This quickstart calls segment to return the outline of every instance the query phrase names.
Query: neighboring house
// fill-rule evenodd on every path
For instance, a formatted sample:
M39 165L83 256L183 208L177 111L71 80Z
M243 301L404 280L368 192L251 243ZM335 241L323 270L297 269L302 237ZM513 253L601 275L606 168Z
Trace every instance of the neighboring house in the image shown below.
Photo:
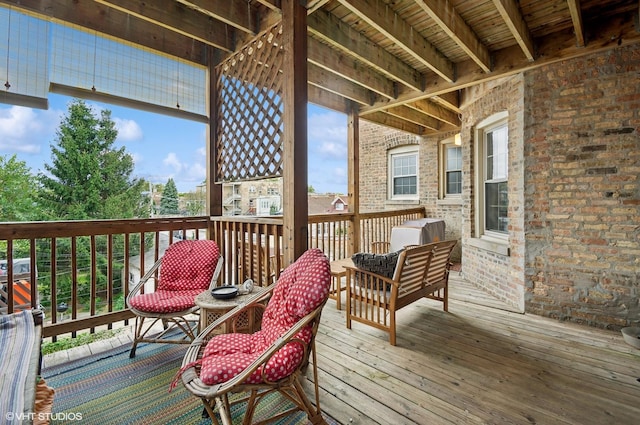
M282 178L244 182L224 183L222 188L223 210L223 215L248 215L265 216L282 214ZM346 196L338 194L326 194L308 193L308 214L322 214L348 212L348 205L346 201Z
M321 214L344 213L348 212L348 206L346 201L341 197L344 195L332 194L322 194L310 193L308 196L308 212L310 215L315 214Z
M473 282L519 310L604 328L617 327L640 320L638 293L640 277L640 109L638 87L640 68L640 46L633 45L541 67L465 90L461 99L462 130L459 137L452 133L418 137L375 125L363 120L360 124L360 168L371 171L360 174L360 207L362 211L397 208L419 205L426 207L427 216L444 218L446 225L446 237L458 239L463 274Z

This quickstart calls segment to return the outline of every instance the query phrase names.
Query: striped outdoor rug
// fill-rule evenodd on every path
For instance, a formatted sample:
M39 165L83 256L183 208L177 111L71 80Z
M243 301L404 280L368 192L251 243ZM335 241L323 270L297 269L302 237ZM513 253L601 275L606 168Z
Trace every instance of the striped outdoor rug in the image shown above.
M61 365L43 369L42 374L48 385L55 389L52 418L54 423L106 424L211 424L211 420L202 418L203 404L180 384L169 393L169 385L180 366L187 346L164 344L143 344L138 347L135 359L130 359L128 347L118 348ZM269 418L291 404L277 393L264 400L260 405L253 419ZM306 415L300 413L283 419L277 423L282 425L307 424ZM233 412L234 423L241 423L243 412L239 410ZM338 424L332 419L325 416L329 425Z

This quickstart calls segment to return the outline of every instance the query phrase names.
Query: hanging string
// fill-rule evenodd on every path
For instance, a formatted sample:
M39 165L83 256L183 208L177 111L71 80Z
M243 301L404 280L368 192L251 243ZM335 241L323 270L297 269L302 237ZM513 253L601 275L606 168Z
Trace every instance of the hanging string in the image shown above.
M7 46L6 69L6 81L4 85L5 86L5 90L8 91L11 86L9 82L9 68L10 46L11 24L11 19L12 9L10 5L9 10L8 24L7 39Z
M91 91L96 92L95 82L96 74L96 61L97 41L97 32L94 31L94 41L93 70L93 78Z
M180 63L178 60L177 64L177 68L176 85L176 108L179 109L180 109L179 98L179 91L180 79L179 81L180 73Z

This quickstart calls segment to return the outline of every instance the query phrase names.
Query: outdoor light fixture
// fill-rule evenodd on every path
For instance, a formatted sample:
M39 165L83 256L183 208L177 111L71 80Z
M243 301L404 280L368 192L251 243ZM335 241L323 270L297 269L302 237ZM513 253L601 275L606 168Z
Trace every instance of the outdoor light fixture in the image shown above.
M458 133L454 136L454 144L458 146L461 146L461 135L462 134Z

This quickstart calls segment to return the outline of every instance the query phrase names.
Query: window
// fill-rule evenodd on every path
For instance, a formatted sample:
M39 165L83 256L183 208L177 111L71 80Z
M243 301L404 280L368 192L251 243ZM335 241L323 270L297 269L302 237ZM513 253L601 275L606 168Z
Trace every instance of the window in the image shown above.
M506 238L508 231L508 130L506 113L500 113L486 120L478 129L478 149L477 153L478 169L478 194L477 198L478 204L478 229L483 233L478 236L484 236L502 239Z
M407 147L397 148L391 151L389 155L389 169L390 175L389 179L390 185L390 195L391 199L418 199L418 146Z
M441 149L441 170L440 198L460 198L462 191L462 146L456 145L453 138L442 142Z

